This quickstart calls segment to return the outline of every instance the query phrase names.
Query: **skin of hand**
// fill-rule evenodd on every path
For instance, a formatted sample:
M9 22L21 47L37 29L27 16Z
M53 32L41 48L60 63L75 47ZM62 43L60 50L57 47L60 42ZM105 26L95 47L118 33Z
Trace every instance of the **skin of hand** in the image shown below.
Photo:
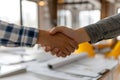
M42 46L47 47L46 52L49 51L53 52L52 53L52 55L56 55L58 57L65 57L69 55L78 47L77 43L73 40L72 40L63 34L61 33L57 33L54 35L50 35L50 33L49 32L44 30L40 30L39 33L38 39L37 40L37 44L41 44Z
M73 29L62 26L57 26L59 27L53 28L54 29L50 30L50 34L54 35L55 34L59 32L64 34L70 38L76 41L77 43L78 44L83 42L87 42L90 41L90 37L89 36L85 30L84 28L80 28L75 30Z

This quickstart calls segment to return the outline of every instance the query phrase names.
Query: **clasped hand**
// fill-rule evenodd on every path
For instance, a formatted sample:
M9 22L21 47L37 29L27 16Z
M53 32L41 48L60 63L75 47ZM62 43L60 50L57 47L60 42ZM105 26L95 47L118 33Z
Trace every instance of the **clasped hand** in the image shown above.
M84 32L84 30L82 29L78 30L74 30L70 28L64 27L58 27L54 28L48 32L49 31L41 30L39 32L39 36L38 43L42 45L41 46L45 47L45 50L46 52L51 51L52 56L53 55L56 55L58 57L66 57L68 56L78 48L78 43L80 43L86 41L82 38L84 38L84 36L80 36L80 33L77 32L85 33Z

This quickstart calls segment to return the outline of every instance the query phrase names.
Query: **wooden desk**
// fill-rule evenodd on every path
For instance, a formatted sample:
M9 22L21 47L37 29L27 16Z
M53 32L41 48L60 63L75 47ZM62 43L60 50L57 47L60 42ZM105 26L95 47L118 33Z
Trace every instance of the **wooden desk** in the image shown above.
M104 75L101 79L100 77L100 80L120 80L120 62L113 70L108 72L105 74Z
M114 72L114 77L113 75L114 79L115 80L120 80L120 63L119 63L115 71Z

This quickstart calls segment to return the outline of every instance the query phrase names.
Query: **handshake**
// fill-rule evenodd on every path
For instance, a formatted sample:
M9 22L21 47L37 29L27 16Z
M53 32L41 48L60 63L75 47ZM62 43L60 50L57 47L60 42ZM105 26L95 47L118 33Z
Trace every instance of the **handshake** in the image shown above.
M52 56L53 55L56 55L58 57L66 57L68 56L78 48L78 44L83 42L90 41L90 39L87 33L84 28L81 28L76 30L62 26L63 27L58 27L51 29L53 30L47 31L43 30L39 30L39 35L37 40L37 44L41 44L42 47L45 47L45 50L46 52L51 51Z

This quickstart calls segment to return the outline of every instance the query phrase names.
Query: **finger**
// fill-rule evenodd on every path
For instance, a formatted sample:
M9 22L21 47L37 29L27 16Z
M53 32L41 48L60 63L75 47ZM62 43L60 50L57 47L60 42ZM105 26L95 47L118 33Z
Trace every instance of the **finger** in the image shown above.
M46 45L42 44L41 43L41 47L44 47Z
M61 52L63 51L59 51L57 55L56 53L56 56L59 57L63 54L65 54Z
M66 50L71 53L74 52L75 48L73 47L69 44L69 45L64 48L68 49Z
M51 53L52 55L56 55L55 54L57 53L54 53L52 50Z
M65 48L62 52L65 54L63 55L67 55L66 56L71 54L72 53Z
M70 46L74 48L74 49L78 49L78 45L77 42L76 42L72 40L69 41Z
M64 52L60 51L59 52L59 53L55 55L58 57L66 57L67 56Z
M62 54L61 57L65 58L66 57L69 55Z
M45 46L45 51L47 52L51 51L52 48L49 46Z
M59 53L59 48L53 48L55 49L51 50L53 56L54 55Z
M54 48L52 51L52 52L57 53L59 52L59 48Z
M74 52L74 51L70 51L70 49L66 49L70 52L67 54L68 56L71 55L72 52Z
M65 49L70 53L66 54L69 56L71 53L67 48Z
M57 27L55 28L54 28L50 30L50 34L54 34L58 32L63 32L64 31L64 27Z

